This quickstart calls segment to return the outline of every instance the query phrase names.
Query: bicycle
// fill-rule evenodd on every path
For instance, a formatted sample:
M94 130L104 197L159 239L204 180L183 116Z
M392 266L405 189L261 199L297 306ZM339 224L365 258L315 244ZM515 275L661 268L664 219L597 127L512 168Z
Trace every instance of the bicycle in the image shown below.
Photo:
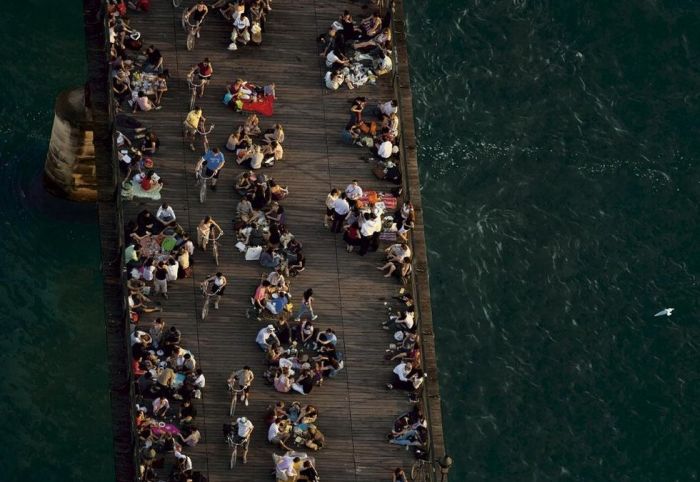
M182 24L183 28L187 34L186 43L186 47L189 52L194 48L198 31L201 25L201 21L196 24L191 24L187 15L187 9L184 9L182 17Z
M201 319L204 320L208 314L209 309L209 305L212 297L217 297L214 303L215 309L218 309L218 304L221 296L215 293L211 293L207 290L208 286L207 281L203 281L200 285L204 298L204 301L201 313Z
M246 390L244 388L240 388L236 389L233 385L229 384L228 387L232 397L230 405L229 416L233 418L236 408L238 399L241 393L242 393Z
M430 459L430 453L419 450L417 449L416 454L418 458L414 463L411 469L411 480L415 482L432 482L433 478L431 477L432 473L437 475L439 469L440 478L440 482L444 482L448 474L453 463L452 457L446 455L440 459ZM438 470L435 469L437 465Z
M249 438L238 439L237 434L235 429L228 434L226 439L229 446L232 447L232 451L229 464L229 469L232 470L237 463L238 455L237 457L238 448L241 447L243 451L242 456L243 462L246 463L247 461L248 444Z
M201 122L197 129L196 133L202 137L204 152L206 152L209 148L208 134L212 132L216 124L212 124L207 130L203 122Z
M207 181L213 179L214 174L208 177L204 176L204 172L201 172L205 169L203 167L201 170L197 171L196 175L197 179L197 183L200 187L199 196L200 203L204 203L206 199L207 187ZM218 266L218 261L217 264Z
M194 82L194 75L188 75L187 81L189 85L191 94L190 98L189 111L192 111L194 108L196 103L197 93L199 88L206 84L207 80L200 79L199 83Z
M212 250L216 266L219 266L219 252L218 248L219 246L218 239L220 239L223 234L223 232L219 230L218 234L215 238L212 235L216 229L213 225L210 229L209 239L212 243Z

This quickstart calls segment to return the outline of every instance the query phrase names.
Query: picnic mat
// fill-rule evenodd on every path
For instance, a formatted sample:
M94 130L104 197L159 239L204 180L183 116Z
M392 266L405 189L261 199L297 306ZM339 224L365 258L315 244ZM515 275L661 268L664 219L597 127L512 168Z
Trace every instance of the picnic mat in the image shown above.
M255 102L249 102L243 101L242 110L247 111L255 112L265 116L272 116L274 111L274 106L275 98L271 95L267 95Z

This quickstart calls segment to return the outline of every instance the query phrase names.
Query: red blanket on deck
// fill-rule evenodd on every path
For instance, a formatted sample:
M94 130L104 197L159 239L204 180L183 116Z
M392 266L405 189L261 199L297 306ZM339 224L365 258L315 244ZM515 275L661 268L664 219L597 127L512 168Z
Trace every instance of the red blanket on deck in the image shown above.
M249 111L258 113L265 116L272 116L274 111L274 103L275 99L272 95L268 95L258 99L258 101L254 102L243 101L243 105L242 109L245 111Z

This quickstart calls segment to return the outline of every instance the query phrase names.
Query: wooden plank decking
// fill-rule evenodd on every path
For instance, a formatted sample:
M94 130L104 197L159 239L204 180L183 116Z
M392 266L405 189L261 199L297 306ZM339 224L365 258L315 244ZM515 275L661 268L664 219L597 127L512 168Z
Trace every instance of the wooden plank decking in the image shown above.
M333 327L345 358L345 369L303 400L319 407L319 427L327 437L328 447L315 454L322 479L330 482L391 480L390 472L395 466L411 467L411 453L385 442L394 417L411 408L404 392L388 392L383 385L389 381L393 364L382 361L390 336L379 327L385 316L383 301L396 294L399 287L394 280L386 280L374 267L381 261L379 252L362 257L347 253L342 239L322 227L325 195L331 187L343 188L355 178L365 190L388 190L391 186L373 177L369 165L359 158L368 154L366 150L340 143L340 133L349 116L349 100L358 95L365 95L373 103L395 97L390 78L382 78L376 85L354 90L327 91L322 84L323 68L315 39L347 7L357 19L366 12L355 3L314 0L274 0L261 47L242 47L234 53L226 50L230 28L218 14L209 14L194 51L184 49L185 37L179 25L180 12L164 1L153 2L150 13L133 13L131 25L141 31L144 45L153 44L160 49L172 77L160 111L136 114L139 119L157 132L163 145L155 158L156 170L164 180L163 199L174 207L180 224L191 233L206 214L211 216L225 228L220 269L230 281L219 311L212 311L204 322L197 321L202 302L197 283L216 269L209 253L196 252L193 279L179 280L169 285L170 300L163 301L165 322L182 330L184 346L192 350L207 378L206 397L198 403L198 425L205 438L196 448L186 450L199 470L214 482L226 480L270 480L273 448L267 443L263 413L268 404L279 399L290 401L305 398L296 394L280 394L262 383L263 355L253 341L262 323L244 317L249 299L264 270L257 262L246 262L235 248L231 223L239 197L233 190L233 182L240 169L229 158L216 192L209 193L206 203L200 205L192 171L199 154L186 149L181 140L181 124L187 112L189 94L185 78L188 68L209 56L215 68L214 78L200 104L209 122L217 125L210 137L211 146L223 146L229 133L246 118L221 104L225 84L240 77L258 84L277 83L277 98L274 117L260 119L264 129L279 121L285 128L285 160L264 172L290 189L290 195L284 202L289 230L303 243L308 264L306 271L291 281L296 303L305 288L314 288L318 328ZM419 269L415 285L420 292L421 331L426 337L426 367L431 378L428 386L432 437L437 457L442 455L442 432L431 322L412 119L404 120L404 138L407 143L408 187L419 214L414 249ZM221 425L228 421L229 396L224 383L230 371L249 364L257 375L250 407L239 407L237 413L251 419L256 426L247 465L238 465L234 473L228 470L229 449L222 439ZM405 46L399 46L403 117L412 115ZM155 212L159 202L125 201L123 220L133 219L145 207Z

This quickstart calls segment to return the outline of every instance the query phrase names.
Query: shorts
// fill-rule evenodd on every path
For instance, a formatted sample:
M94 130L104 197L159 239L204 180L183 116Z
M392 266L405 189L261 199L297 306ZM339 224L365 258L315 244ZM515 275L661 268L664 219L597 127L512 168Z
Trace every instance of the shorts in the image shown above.
M220 171L216 172L216 174L215 175L213 170L212 172L208 167L205 170L205 177L209 178L213 176L214 178L218 179L220 174Z
M193 136L194 135L198 132L197 128L194 128L185 121L183 123L184 130L185 129L188 134Z
M332 216L334 213L334 209L330 208L327 208L326 211L326 215L328 216Z

